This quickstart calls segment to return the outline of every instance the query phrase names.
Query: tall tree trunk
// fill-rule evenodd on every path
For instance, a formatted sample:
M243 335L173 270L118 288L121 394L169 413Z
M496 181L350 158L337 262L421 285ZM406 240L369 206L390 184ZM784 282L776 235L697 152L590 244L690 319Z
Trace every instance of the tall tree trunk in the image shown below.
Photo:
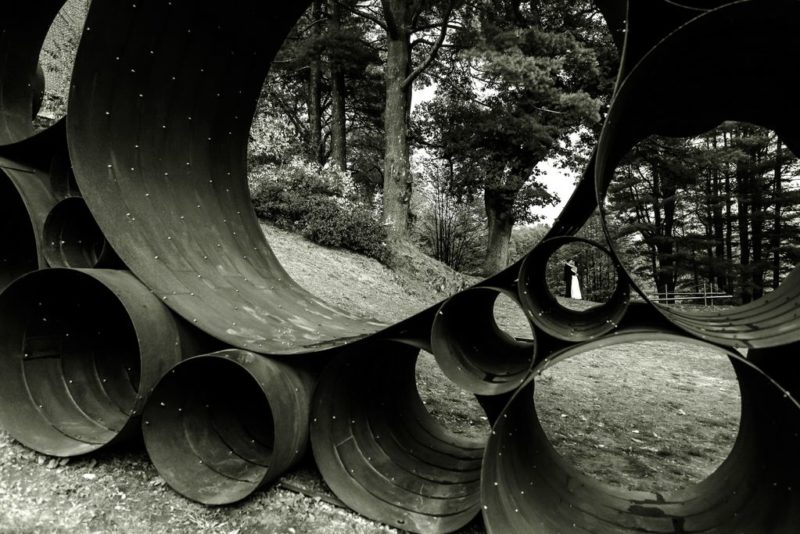
M742 303L749 303L752 299L750 272L750 257L749 220L749 208L748 193L750 189L748 185L749 179L748 175L751 170L745 168L745 163L741 160L737 165L736 173L737 187L738 192L737 199L738 224L740 256L740 282L739 292Z
M733 223L732 206L733 202L731 180L731 172L729 167L724 170L725 204L725 246L726 256L725 270L726 288L732 295L733 285L732 279L733 273L731 268L733 264ZM723 133L723 143L726 150L729 146L728 134Z
M722 186L719 169L712 170L712 220L714 247L714 280L717 286L717 290L724 292L728 292L728 283L725 266L726 264L726 255L722 199L721 190ZM713 135L711 140L714 151L717 151L718 147L717 136Z
M764 268L762 262L763 221L764 217L762 205L762 196L761 192L762 180L762 176L758 170L750 174L750 192L752 243L752 264L751 275L753 287L752 292L753 299L757 299L763 296L763 285L764 287L763 274ZM760 157L754 155L752 158L752 166L755 170L760 168Z
M484 201L488 224L488 232L487 251L484 266L484 271L487 276L497 273L508 266L510 240L514 222L514 201L516 192L498 188L487 188L484 192Z
M336 167L342 171L346 171L347 167L346 144L346 92L345 77L340 60L336 59L331 64L331 156ZM330 0L330 9L329 30L337 33L340 29L341 19L339 0Z
M307 91L308 109L309 133L308 158L312 161L322 163L323 158L322 141L322 101L321 97L322 75L322 62L318 51L310 61ZM321 26L318 22L322 15L322 0L314 0L312 4L312 39L318 39L321 33Z
M724 267L726 263L724 226L721 197L720 193L721 187L719 172L715 170L712 189L713 193L712 225L714 234L715 254L714 268L716 284L718 289L723 292L728 292L727 278Z
M409 3L405 0L385 0L384 5L389 11L387 18L392 20L392 26L387 33L387 53L385 69L386 98L384 115L385 127L384 220L391 239L397 240L405 238L408 234L409 208L412 190L412 180L410 169L407 119L410 105L410 89L404 84L410 69L410 44Z
M773 231L771 236L770 245L772 252L772 288L777 289L780 283L780 248L782 240L782 147L782 143L779 138L776 145L773 187L773 192L775 201Z

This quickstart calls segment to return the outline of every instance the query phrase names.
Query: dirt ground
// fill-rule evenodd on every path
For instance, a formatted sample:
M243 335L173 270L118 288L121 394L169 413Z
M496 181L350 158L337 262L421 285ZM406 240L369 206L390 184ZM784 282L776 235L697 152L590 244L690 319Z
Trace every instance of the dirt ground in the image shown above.
M724 358L681 345L648 342L580 355L546 370L537 380L535 399L544 428L559 451L585 473L623 488L669 491L702 478L724 459L736 435L739 409L738 390L730 364ZM231 534L254 533L373 533L397 531L366 519L328 502L331 497L310 462L284 478L283 482L233 506L210 508L190 502L169 489L149 462L139 442L76 459L60 460L31 452L0 431L0 533L68 532L73 533L128 532L180 533L209 532ZM375 262L347 252L323 249L291 234L268 227L264 229L276 253L291 275L313 292L337 305L391 323L437 302L469 280L449 280L446 269L426 263L421 278L395 273ZM431 355L422 354L418 364L419 391L429 410L452 432L477 436L489 434L488 422L473 398L448 382L439 372ZM531 336L523 315L511 300L501 300L495 313L504 328L516 336ZM287 490L282 485L304 486L318 493L316 499ZM482 527L475 523L462 532L481 533Z

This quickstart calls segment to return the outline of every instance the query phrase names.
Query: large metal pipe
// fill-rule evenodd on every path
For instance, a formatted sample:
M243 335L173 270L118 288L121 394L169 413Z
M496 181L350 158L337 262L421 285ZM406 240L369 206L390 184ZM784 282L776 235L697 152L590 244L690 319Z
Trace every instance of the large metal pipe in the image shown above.
M250 0L228 5L224 9L189 0L118 5L99 1L90 7L73 74L69 105L68 139L77 182L96 221L123 262L178 314L233 346L262 353L279 354L316 351L349 342L382 329L385 325L340 311L302 289L282 268L267 244L251 204L247 184L246 154L251 119L269 66L282 41L309 2L272 3Z
M598 199L602 199L611 183L618 163L630 148L650 135L690 136L699 134L726 120L742 120L772 128L796 151L800 146L792 146L800 119L800 110L792 104L796 99L795 88L800 81L797 70L785 68L785 58L800 55L800 4L792 1L761 2L743 1L707 11L673 32L642 58L619 85L599 142L595 173ZM769 296L729 311L717 312L678 311L658 306L669 320L689 332L709 341L745 347L763 347L776 346L800 340L800 321L793 305L800 297L800 272L795 271ZM717 47L708 45L709 34L732 44L722 54ZM759 59L742 62L743 57Z
M544 241L535 247L533 251L527 255L520 269L519 280L519 298L530 321L550 335L565 341L579 342L597 338L616 329L625 315L630 297L630 287L627 276L620 264L615 262L616 274L615 288L606 302L587 310L572 310L559 303L548 286L547 274L549 261L554 253L560 248L569 244L580 244L597 249L599 253L605 254L611 259L610 251L590 240L576 237L556 237Z
M466 525L479 511L479 483L483 443L449 433L428 413L417 392L415 370L418 349L394 343L362 344L339 356L324 371L316 392L312 410L311 441L314 457L326 483L341 500L358 513L407 531L428 533L451 532Z
M519 340L500 328L495 320L494 309L496 300L502 293L518 304L517 296L510 292L488 287L476 287L453 296L441 305L434 320L431 331L431 347L437 362L447 377L465 390L482 395L495 395L515 390L526 378L533 364L536 350L536 342L532 329L528 340Z
M43 254L48 264L52 267L86 268L109 267L118 267L120 262L113 250L96 223L82 198L70 197L62 200L52 208L43 225Z
M54 456L72 456L87 453L125 436L137 428L138 418L152 387L167 369L181 359L181 343L176 323L171 314L152 293L129 273L125 271L49 269L31 273L19 278L0 294L0 425L14 438L32 449Z
M716 471L705 480L672 495L622 490L608 486L577 471L557 453L544 432L538 419L533 397L533 377L518 392L499 417L487 445L482 474L483 514L489 533L525 532L548 533L577 533L706 532L710 533L765 532L778 534L795 532L800 518L800 495L795 491L800 469L796 452L799 445L800 406L790 393L798 386L797 346L753 352L745 359L738 353L681 336L649 330L630 330L565 350L538 366L536 372L588 350L629 342L658 340L694 343L728 356L734 365L741 390L742 414L738 437L728 457ZM779 385L770 376L783 377Z
M315 382L314 375L305 369L242 350L225 350L188 359L173 367L156 386L144 411L142 431L149 457L165 481L174 489L186 497L205 504L219 505L238 501L280 477L305 454L308 441L309 410Z

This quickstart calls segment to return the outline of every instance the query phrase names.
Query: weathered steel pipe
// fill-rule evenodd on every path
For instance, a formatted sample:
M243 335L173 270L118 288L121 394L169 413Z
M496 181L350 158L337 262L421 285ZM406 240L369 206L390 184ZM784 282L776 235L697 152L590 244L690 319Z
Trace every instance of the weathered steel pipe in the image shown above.
M4 234L4 239L8 240L10 246L0 249L0 256L7 256L0 266L0 290L17 276L38 268L48 267L45 257L44 225L47 217L57 202L57 198L51 186L51 177L57 152L66 153L66 136L64 120L50 128L16 143L0 146L0 178L3 182L3 201L8 203L9 212L3 223L11 225ZM17 197L26 211L23 217Z
M33 225L24 200L9 177L4 172L0 170L0 212L2 216L0 220L0 291L19 276L28 272L36 270L39 265L37 238Z
M73 74L69 105L68 139L77 182L100 228L127 266L177 313L206 332L236 347L263 353L279 354L317 351L362 337L386 326L336 309L301 288L283 269L268 246L254 212L248 191L246 156L250 124L271 61L285 37L309 2L271 3L249 0L227 5L225 9L189 0L119 4L97 1L90 7Z
M499 417L487 444L482 473L482 504L487 530L492 533L577 533L706 532L710 533L757 532L788 534L796 531L800 515L800 495L796 490L800 467L797 451L800 444L800 407L791 394L800 385L795 346L751 352L746 360L738 353L681 336L648 330L631 330L565 350L537 367L537 372L584 351L625 342L660 340L695 343L721 352L730 358L736 370L741 392L742 415L738 437L729 456L716 471L703 481L671 495L626 491L610 487L577 471L556 452L539 423L533 397L533 377L516 395ZM775 382L770 376L781 377L782 385Z
M0 295L0 425L14 438L32 449L54 456L73 456L93 451L134 431L150 390L165 371L181 358L181 346L177 325L171 314L154 295L127 271L49 269L31 273L19 278Z
M43 228L43 254L48 264L52 267L86 268L109 267L118 267L120 262L110 245L97 225L83 199L76 197L65 198L55 205L46 218Z
M316 392L312 410L311 441L314 457L326 483L341 500L358 513L407 531L428 533L451 532L466 525L479 511L479 480L483 443L449 433L436 422L423 405L416 388L415 367L418 349L393 343L361 344L334 360L323 373Z
M779 0L774 2L740 1L699 15L669 35L641 59L619 85L599 142L595 176L598 199L605 195L618 163L632 146L651 135L692 136L703 132L726 120L746 121L772 128L796 153L800 148L798 126L800 122L800 108L794 105L800 74L797 69L785 69L785 58L800 55L800 6L797 2ZM658 306L666 317L681 328L707 341L743 347L763 347L776 346L800 340L800 322L794 304L800 300L800 273L796 270L774 292L754 302L728 311L701 312L677 311ZM732 44L723 51L708 44L709 35ZM744 57L753 59L743 62Z
M549 289L547 279L547 269L550 258L560 247L574 243L581 243L597 249L611 258L610 252L591 240L573 237L559 237L543 241L526 257L520 269L519 282L519 297L530 321L547 333L561 340L579 342L597 338L616 329L625 315L630 297L630 287L625 271L619 263L615 261L616 273L616 285L614 291L606 302L586 310L572 310L560 304Z
M144 411L142 431L149 457L165 481L176 491L193 500L212 505L227 504L243 499L259 488L273 482L302 457L307 450L309 413L315 380L313 374L301 368L243 350L225 350L187 359L171 369L157 385Z
M68 149L66 143L66 133L64 133L64 139L63 146L59 143L57 146L53 147L51 163L49 172L51 189L56 198L63 199L81 196L70 161ZM65 128L65 119L62 119L63 124L57 124L50 128Z
M437 362L447 377L465 390L482 395L494 395L513 391L523 382L532 367L536 350L535 336L531 330L531 341L516 339L498 326L494 316L494 304L499 295L504 294L518 303L516 294L489 287L477 287L462 292L450 298L441 305L434 320L431 332L431 347Z

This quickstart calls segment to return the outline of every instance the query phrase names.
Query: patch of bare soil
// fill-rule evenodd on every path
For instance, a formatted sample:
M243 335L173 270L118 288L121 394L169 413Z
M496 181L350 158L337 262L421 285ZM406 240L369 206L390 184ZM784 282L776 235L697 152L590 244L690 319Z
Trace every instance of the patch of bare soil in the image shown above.
M584 355L555 366L539 378L536 398L544 424L557 448L581 469L608 482L627 487L667 489L701 477L716 464L736 431L737 385L725 366L701 355L691 355L679 365L672 353L655 344L614 355L602 354ZM282 480L277 486L259 492L239 505L209 508L189 501L170 489L148 461L141 444L131 444L66 462L31 452L0 431L0 533L67 532L71 533L120 532L188 533L376 533L397 531L338 507L310 461ZM265 226L272 248L291 276L312 292L349 311L388 322L396 322L438 302L455 291L473 283L474 279L449 274L447 269L409 249L401 275L372 260L348 252L319 247L295 235ZM473 437L486 436L490 428L474 398L458 389L441 374L432 356L423 352L416 367L420 393L428 409L450 432ZM494 313L505 330L518 337L530 337L530 327L518 306L510 299L500 298ZM283 489L283 484L309 489L318 497L309 497ZM483 533L481 524L469 525L462 533ZM643 376L660 385L655 390L642 383ZM655 458L670 461L667 467L652 462Z

